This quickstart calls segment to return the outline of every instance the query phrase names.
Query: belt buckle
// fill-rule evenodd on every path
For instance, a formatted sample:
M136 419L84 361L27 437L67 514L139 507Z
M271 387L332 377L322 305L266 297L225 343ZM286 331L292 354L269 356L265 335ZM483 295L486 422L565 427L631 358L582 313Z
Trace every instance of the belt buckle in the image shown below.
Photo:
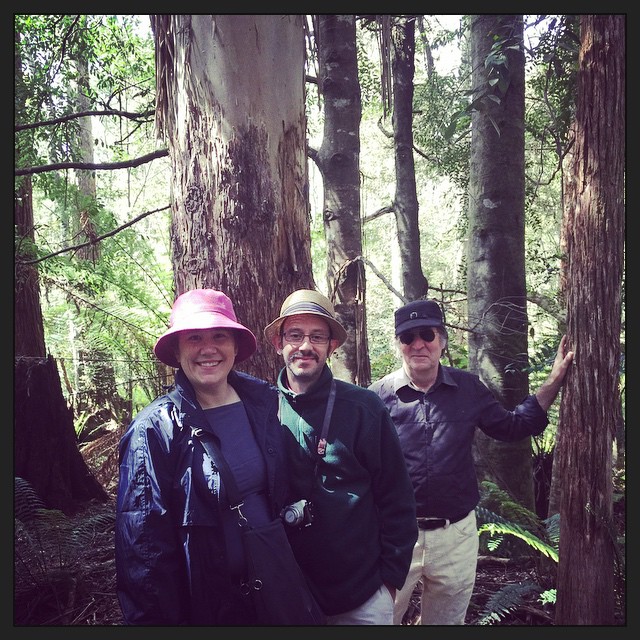
M449 527L450 523L450 520L446 518L419 517L418 517L417 520L418 524L422 523L426 523L434 521L444 521L444 525L440 527L435 527L431 529L425 529L428 530L433 530L436 528L441 528L445 529Z

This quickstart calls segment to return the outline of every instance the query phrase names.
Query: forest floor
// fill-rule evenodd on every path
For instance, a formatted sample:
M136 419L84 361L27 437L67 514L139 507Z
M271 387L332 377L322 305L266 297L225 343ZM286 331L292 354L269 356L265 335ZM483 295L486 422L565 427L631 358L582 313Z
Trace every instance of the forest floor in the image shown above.
M49 570L46 580L34 578L32 585L19 584L14 577L14 626L66 626L71 625L104 626L122 625L123 621L115 591L115 563L113 541L113 524L104 526L105 522L113 522L115 499L115 480L105 487L111 498L107 503L91 503L71 518L71 531L85 530L91 532L88 539L74 557ZM485 606L491 596L507 585L516 585L528 582L538 583L535 565L492 556L479 556L476 582L466 618L465 625L487 624L484 615ZM553 605L541 605L537 593L527 597L513 610L491 621L494 626L553 626ZM403 625L417 625L418 621L420 584L412 597ZM625 594L616 592L616 625L626 625ZM615 587L622 592L625 588L624 580ZM616 515L624 520L624 509ZM619 524L624 532L624 521ZM16 543L16 549L23 549ZM17 556L14 548L14 561Z

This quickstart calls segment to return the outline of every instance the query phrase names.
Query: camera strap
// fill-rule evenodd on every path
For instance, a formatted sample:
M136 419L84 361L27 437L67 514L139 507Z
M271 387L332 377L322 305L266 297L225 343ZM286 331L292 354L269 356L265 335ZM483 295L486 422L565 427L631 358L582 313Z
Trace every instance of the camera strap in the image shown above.
M326 407L320 436L317 440L316 448L316 452L318 456L322 457L326 454L327 438L336 395L336 386L335 379L332 379ZM280 419L283 412L283 405L286 401L283 394L279 391L279 404L280 402L278 417Z
M336 394L336 386L335 379L332 379L331 386L327 402L321 434L317 444L317 454L322 457L326 454L327 438L328 432Z

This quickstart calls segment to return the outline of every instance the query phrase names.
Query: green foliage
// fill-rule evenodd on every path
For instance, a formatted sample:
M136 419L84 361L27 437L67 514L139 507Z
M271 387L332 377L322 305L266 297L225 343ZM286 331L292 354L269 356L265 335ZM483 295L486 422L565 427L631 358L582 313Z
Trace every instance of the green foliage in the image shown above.
M14 623L20 625L32 624L36 618L46 614L50 624L65 623L67 610L73 605L75 593L84 576L84 556L96 536L111 532L115 522L115 513L85 518L78 526L60 511L47 509L29 482L16 476L14 483Z
M465 370L468 368L468 350L466 344L453 339L451 333L447 344L446 357L446 365L451 366Z
M152 399L159 392L158 369L151 350L156 337L164 328L173 297L171 261L169 256L168 161L155 161L153 168L147 165L127 170L99 172L97 197L81 192L75 172L49 171L32 176L35 227L32 248L25 239L16 239L16 244L39 260L38 266L47 351L54 354L63 372L70 399L84 399L98 384L94 374L109 361L119 385L118 396L131 401L133 380L137 401ZM147 16L55 15L36 16L15 16L15 26L21 37L15 51L21 61L22 74L17 77L16 123L31 126L16 132L16 167L84 159L77 135L80 119L72 117L54 124L52 119L77 113L80 86L89 100L90 108L106 112L104 116L91 118L95 162L126 160L156 150L153 114L155 95L154 47ZM146 211L159 208L159 201L167 210L139 219L134 228L123 228L133 218ZM78 83L78 62L81 58L89 70L89 85ZM111 109L140 114L129 119L109 115ZM103 364L86 360L88 354L98 355ZM140 23L147 19L146 30Z
M379 61L372 56L378 56L372 32L365 29L357 29L356 34L356 43L358 66L358 76L360 87L363 116L369 116L378 117L382 107L381 96L381 85L379 67Z
M485 481L482 485L481 501L476 510L478 533L481 537L481 547L492 553L499 552L501 556L511 557L516 554L520 559L528 557L532 559L543 557L554 563L558 563L559 521L559 514L542 521L533 513L513 500L493 483ZM523 603L524 599L535 593L542 605L555 604L555 590L530 581L515 584L507 584L489 598L481 614L479 625L493 624L499 622L509 614L515 612ZM545 582L552 578L540 576ZM545 566L541 563L536 564L540 567ZM515 540L518 544L509 544Z
M417 169L428 170L433 177L445 175L451 179L461 193L466 192L469 170L468 165L470 138L470 115L464 113L466 106L462 79L452 76L441 76L438 72L434 72L422 82L415 85L414 92L414 140L417 147L432 161L428 163L417 163ZM454 128L451 128L450 120L454 122Z
M371 361L371 376L372 380L377 380L392 372L399 367L398 358L393 352L385 352L376 359Z
M77 438L81 435L85 429L88 422L91 416L90 412L84 411L78 416L74 420L74 428Z
M529 28L538 28L539 36L533 48L529 51L531 72L526 86L530 97L525 122L527 131L543 146L558 148L558 142L562 148L567 144L569 128L575 111L574 107L579 47L580 43L578 16L564 15L560 16L534 16Z
M523 603L526 597L534 593L540 593L540 588L532 582L526 582L515 584L509 584L504 587L490 596L486 603L477 625L489 625L499 622L509 614L518 609Z
M515 538L519 543L520 552L529 550L531 559L540 558L550 560L554 565L558 563L558 555L560 532L560 515L556 514L541 521L533 514L523 507L515 503L492 483L483 482L481 502L476 509L479 536L483 537L490 536L481 545L491 553L499 552L504 555L508 538ZM556 589L548 584L555 582L555 573L547 566L547 572L538 574L538 582L526 582L506 585L489 598L481 614L480 625L493 624L501 621L509 614L515 612L523 603L523 599L537 593L539 602L543 607L556 604ZM624 532L616 538L612 530L612 540L616 553L616 598L621 599L625 593ZM614 482L618 487L614 493L624 497L624 472L621 481L619 477ZM492 504L499 514L487 508L486 504ZM546 566L543 562L537 562L538 571ZM508 512L513 518L504 517ZM507 556L513 555L508 551Z
M476 511L480 534L486 533L486 536L481 535L481 546L494 553L498 551L504 557L514 557L530 556L533 550L557 562L557 538L555 538L557 523L554 518L543 521L534 513L516 501L507 493L491 482L484 480L481 484L481 499Z
M498 534L513 536L526 543L529 548L538 552L556 562L558 562L558 551L553 545L548 542L541 539L537 536L516 523L510 522L497 514L491 512L482 507L478 507L476 513L479 521L484 522L478 528L479 534L488 533L490 538L486 546L492 551L496 551L504 541L504 538L498 537Z

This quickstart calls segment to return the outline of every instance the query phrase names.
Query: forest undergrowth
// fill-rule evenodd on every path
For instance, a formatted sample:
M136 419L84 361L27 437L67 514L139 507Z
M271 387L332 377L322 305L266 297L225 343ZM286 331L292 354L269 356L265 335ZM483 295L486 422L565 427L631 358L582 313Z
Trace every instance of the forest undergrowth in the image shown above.
M14 572L14 626L119 626L124 624L116 594L113 522L117 476L116 451L118 432L113 430L84 450L83 455L88 465L102 483L110 497L107 503L91 502L69 518L69 531L91 531L89 538L77 551L77 555L65 567L51 568L45 581L34 580L34 585L18 584L18 577L24 575L22 571ZM466 626L483 624L485 606L491 596L507 585L512 585L535 581L535 566L531 563L487 555L479 557L476 582L465 622ZM551 605L542 605L536 595L530 595L514 611L503 615L493 622L493 626L553 626L553 610ZM418 625L420 583L414 592L403 625ZM616 625L625 625L625 594L617 594ZM17 534L14 555L25 555L24 542ZM617 509L616 517L621 520L618 524L624 532L624 510ZM88 523L100 523L97 527Z

